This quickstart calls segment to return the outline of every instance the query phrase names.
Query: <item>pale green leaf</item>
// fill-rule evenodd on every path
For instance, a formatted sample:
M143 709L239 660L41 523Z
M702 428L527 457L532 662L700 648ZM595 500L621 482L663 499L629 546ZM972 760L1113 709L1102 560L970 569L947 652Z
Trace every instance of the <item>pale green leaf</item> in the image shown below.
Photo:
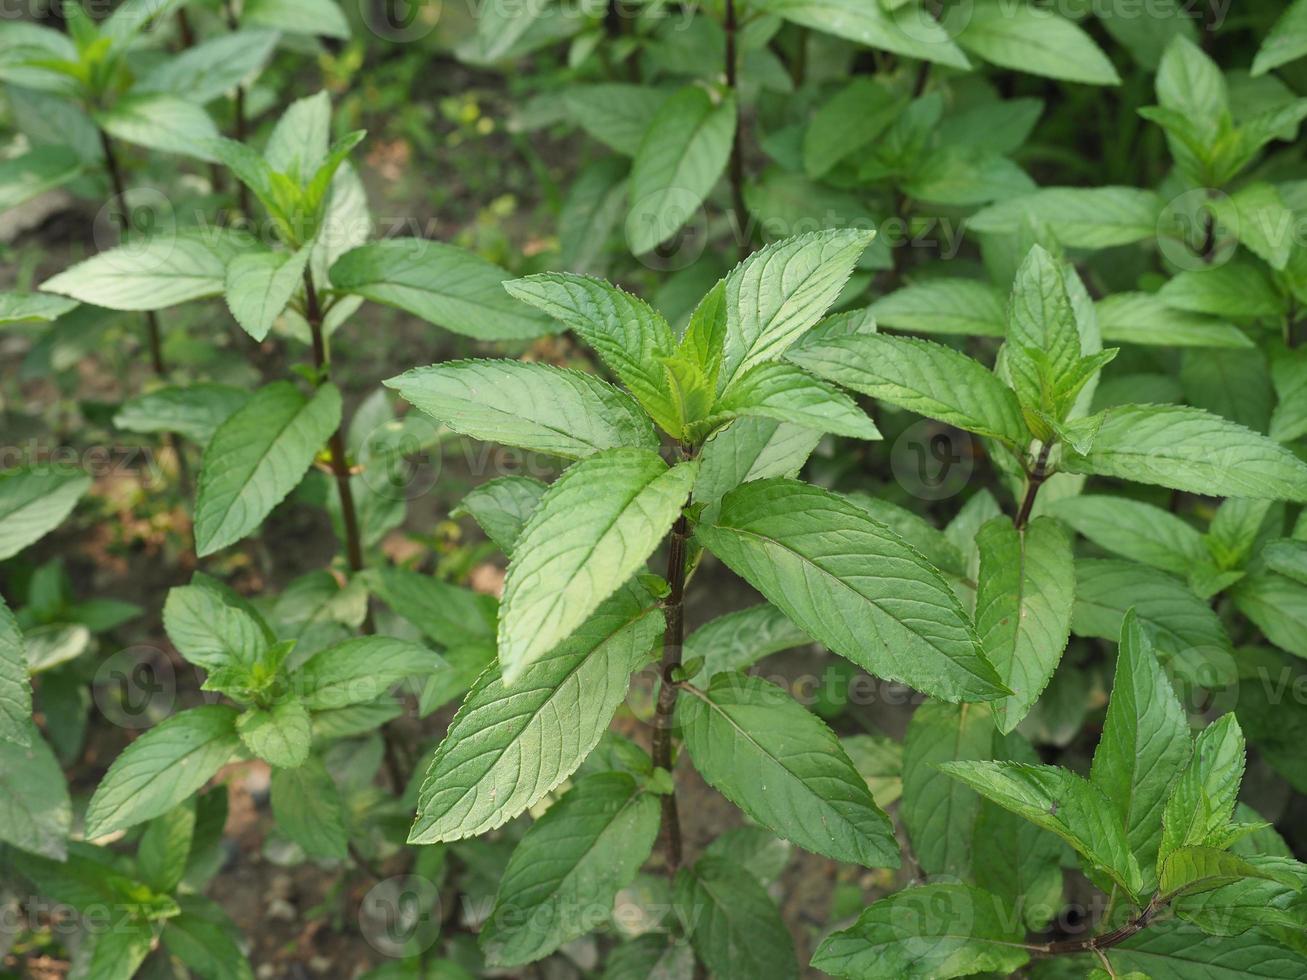
M588 917L575 915L575 910L611 905L619 890L629 884L651 852L659 825L659 802L656 796L642 790L634 777L624 772L600 772L582 779L541 817L518 843L499 882L495 906L481 932L480 941L490 964L506 968L535 961L590 930Z
M1182 576L1187 576L1192 569L1208 558L1201 533L1185 520L1157 506L1128 498L1101 494L1062 497L1047 508L1047 512L1108 552Z
M598 353L605 363L657 421L666 428L674 415L660 359L671 355L676 343L671 328L662 315L640 299L602 280L565 273L545 273L507 282L505 287L510 295L538 309L574 331L584 342Z
M547 490L547 485L530 477L518 476L505 476L485 482L468 493L451 513L451 517L471 516L486 534L506 555L510 555L526 523Z
M992 713L980 705L968 704L955 705L929 700L917 707L907 728L903 743L902 796L899 812L918 863L925 873L964 877L971 869L973 833L983 802L975 792L958 781L943 777L936 768L941 762L991 759L995 729Z
M797 980L798 971L792 939L775 905L765 889L748 871L722 858L706 856L699 859L693 867L682 868L677 875L674 887L674 900L678 916L688 924L691 942L698 958L719 977L747 977L751 980Z
M738 375L726 389L713 407L709 420L710 425L734 417L756 416L794 424L818 431L859 439L878 440L882 436L872 421L847 394L808 374L794 365L778 362L758 364Z
M202 446L206 446L218 427L248 402L251 396L247 389L213 382L197 382L192 384L164 386L134 397L123 403L113 418L114 425L121 430L138 433L175 432Z
M998 761L988 762L942 762L940 770L966 783L986 798L1060 837L1082 856L1089 868L1091 878L1101 885L1108 880L1120 886L1131 896L1137 896L1143 886L1140 870L1108 799L1096 786L1074 773L1057 767Z
M1006 976L1027 963L1030 954L1022 947L1024 927L1002 900L986 891L963 884L935 883L907 888L869 905L853 925L824 939L811 964L825 973L850 980L927 980L989 972Z
M874 231L840 229L804 234L769 245L749 256L726 277L724 294L726 318L721 370L718 376L718 390L723 391L736 376L756 364L777 359L822 318L841 292L859 258L874 236Z
M1262 40L1252 66L1252 75L1257 76L1307 55L1307 0L1295 0L1284 11L1269 32Z
M1006 335L1006 302L1000 291L984 282L966 279L934 278L910 284L874 301L869 308L879 325L893 329L931 334L968 335L1002 337Z
M526 668L511 688L506 686L496 666L489 667L474 684L433 758L420 793L416 819L409 838L411 843L434 843L474 836L499 826L533 805L574 772L598 741L626 693L631 673L645 661L663 628L663 613L629 587L618 593L568 640Z
M1103 341L1163 347L1246 348L1254 344L1245 333L1228 322L1168 306L1156 294L1139 292L1121 292L1104 297L1094 305Z
M987 368L958 351L924 339L878 334L866 334L835 339L823 346L807 345L789 355L791 360L812 372L864 394L940 421L1024 447L1030 438L1014 393Z
M28 678L28 660L25 652L22 632L17 621L2 597L0 597L0 742L13 742L24 747L30 745L29 724L32 713L31 687Z
M195 513L196 552L203 557L236 542L255 530L267 516L299 483L322 447L341 422L340 391L330 383L323 384L307 399L291 382L267 384L218 428L205 450L198 485Z
M364 636L354 638L316 653L300 666L294 675L295 692L310 711L326 710L373 701L404 678L429 674L440 665L440 658L424 646L403 640L380 636Z
M1043 188L1029 195L1000 202L978 211L967 224L973 232L1000 234L1020 233L1029 226L1046 227L1062 245L1075 248L1099 249L1156 239L1162 202L1156 192L1132 187L1105 186L1092 188L1060 187Z
M209 141L220 136L216 125L200 105L169 93L129 93L115 102L111 108L94 114L95 122L112 137L149 149L191 157L210 162L214 160L207 147Z
M524 528L507 571L499 625L498 650L505 681L511 685L527 666L572 634L603 601L638 571L669 531L685 505L697 471L697 462L685 462L669 469L658 455L646 450L619 449L601 453L573 465L547 491Z
M403 310L437 326L481 340L507 340L533 338L549 331L548 320L518 303L504 291L503 283L512 278L508 272L468 251L445 244L417 238L396 238L364 244L344 254L330 267L330 282L335 289Z
M1109 801L1148 886L1155 880L1154 868L1161 835L1161 813L1175 778L1187 761L1191 747L1187 717L1155 655L1147 632L1132 609L1124 616L1111 695L1103 728L1093 759L1090 778Z
M650 424L631 396L589 373L504 359L456 361L415 369L385 382L413 405L460 433L480 439L577 460L600 451L624 446L654 449L659 444Z
M1059 525L1050 518L1038 517L1021 530L1016 530L1008 519L1000 517L983 526L977 536L980 558L975 620L983 651L1013 695L993 703L1000 733L1011 732L1039 698L1061 659L1068 639L1075 587L1074 567L1070 541Z
M1173 784L1162 813L1162 831L1158 854L1159 868L1164 868L1170 856L1182 848L1193 845L1225 846L1225 836L1232 817L1245 767L1245 740L1235 715L1229 712L1196 735L1188 763Z
M1284 447L1239 424L1197 408L1185 406L1150 405L1124 405L1108 409L1088 454L1068 453L1062 466L1071 472L1102 475L1206 495L1307 501L1307 465Z
M311 757L297 768L273 768L270 781L270 801L277 828L298 845L313 859L343 860L347 857L349 838L345 807L338 788L319 758Z
M626 240L633 254L644 254L671 236L693 216L724 171L735 135L737 109L733 96L716 103L704 88L693 85L684 87L660 106L650 121L634 158L630 181L630 208L626 221Z
M308 757L311 740L310 717L303 704L295 700L284 700L268 708L252 707L242 713L236 723L236 729L245 747L257 757L275 767L293 769L303 764Z
M889 820L874 802L868 787L827 726L779 689L759 678L731 672L717 675L707 689L685 688L678 698L677 715L690 756L703 778L757 822L799 846L834 859L872 867L898 867L899 851Z
M224 288L227 262L247 249L234 233L220 233L211 229L205 232L182 232L118 246L68 268L41 284L43 290L70 296L82 302L112 309L132 311L162 309L192 300L221 295Z
M61 524L72 511L77 502L91 485L91 478L79 470L55 468L49 465L23 467L0 472L0 560L12 557Z
M963 49L995 65L1021 72L1075 82L1098 85L1117 85L1120 79L1110 60L1082 28L1047 9L1032 5L1004 3L1000 0L978 0L973 4L956 12L956 41ZM945 27L954 26L953 18L945 17Z
M227 268L224 292L228 308L239 325L255 340L262 342L303 282L303 274L308 262L312 246L307 245L292 253L268 251L252 252L235 257Z
M93 838L152 819L170 810L202 787L241 747L235 728L238 711L225 705L207 705L183 711L141 735L116 758L97 788L88 807L85 820L87 836Z
M970 64L945 27L941 25L925 10L914 4L890 11L880 3L867 3L860 0L765 0L762 9L805 27L856 42L869 47L962 69L970 68Z
M26 852L61 861L65 858L72 821L72 808L64 776L58 760L34 724L29 720L25 724L23 741L0 739L0 841Z
M809 645L814 641L791 622L779 609L767 602L715 618L697 629L686 638L683 659L687 662L702 658L703 666L696 679L706 681L716 674L746 669L766 656L792 648Z
M727 495L713 523L700 525L696 534L703 544L814 638L878 676L902 681L944 700L992 700L1007 693L983 655L972 624L939 571L897 535L855 505L827 491L791 480L774 479L747 483Z

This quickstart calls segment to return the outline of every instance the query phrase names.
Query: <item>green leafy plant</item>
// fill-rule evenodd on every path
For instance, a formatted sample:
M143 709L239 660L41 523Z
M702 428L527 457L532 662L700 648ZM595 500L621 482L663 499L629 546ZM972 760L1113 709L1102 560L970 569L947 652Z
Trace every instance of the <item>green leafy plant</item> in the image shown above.
M796 977L1293 978L1307 975L1302 743L1307 734L1307 423L1304 3L1063 7L994 0L749 0L347 8L328 0L124 3L109 12L73 4L0 23L0 195L7 274L0 293L0 824L0 974L237 980L289 968L383 980L488 976L774 980ZM145 319L150 381L133 362L136 315ZM170 487L151 453L162 435L179 461Z

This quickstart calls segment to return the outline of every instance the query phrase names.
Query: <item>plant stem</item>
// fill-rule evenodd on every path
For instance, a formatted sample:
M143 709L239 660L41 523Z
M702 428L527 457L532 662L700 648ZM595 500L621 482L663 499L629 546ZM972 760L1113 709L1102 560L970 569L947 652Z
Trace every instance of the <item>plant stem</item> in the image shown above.
M1025 496L1013 522L1017 530L1021 530L1025 528L1029 520L1038 491L1048 477L1047 466L1053 443L1047 440L1041 446L1034 468L1027 476L1027 484Z
M121 238L126 241L131 225L130 216L127 212L126 186L122 171L110 137L104 129L100 128L98 133L106 167L115 196L119 199L124 215L120 231ZM144 315L147 327L147 335L152 367L155 373L162 378L166 373L166 365L163 358L158 320L154 311L146 311Z
M360 572L364 567L360 529L350 481L350 471L347 458L344 436L344 418L328 440L332 471L337 487L345 533L347 561L352 572ZM305 291L305 315L311 331L314 365L317 370L319 384L326 383L330 377L330 367L323 327L323 314L310 269L306 267L303 276ZM364 631L371 633L370 614Z
M674 675L682 660L684 637L684 597L690 525L683 513L673 525L669 545L667 576L670 590L664 605L666 627L660 671L660 684L655 712L652 748L653 765L672 773L672 718L677 698L677 680ZM673 781L673 790L662 797L662 835L668 875L674 876L682 861L682 837Z
M729 175L732 197L732 206L740 260L746 258L752 250L749 219L743 196L744 178L743 147L742 131L743 117L738 96L738 63L737 42L738 24L734 0L725 0L725 16L724 27L726 38L725 69L727 87L735 101L737 118L732 143L729 164Z
M236 141L245 144L247 137L246 108L246 92L244 84L238 84L233 95L234 137ZM239 207L242 215L248 220L251 216L249 190L242 181L236 180ZM223 8L228 28L233 33L239 30L240 26L234 0L224 0Z
M1041 956L1068 955L1089 952L1095 952L1115 946L1141 931L1149 925L1166 903L1159 896L1155 896L1140 914L1122 926L1107 933L1081 940L1064 940L1042 944L1032 944L1026 947L1033 953Z

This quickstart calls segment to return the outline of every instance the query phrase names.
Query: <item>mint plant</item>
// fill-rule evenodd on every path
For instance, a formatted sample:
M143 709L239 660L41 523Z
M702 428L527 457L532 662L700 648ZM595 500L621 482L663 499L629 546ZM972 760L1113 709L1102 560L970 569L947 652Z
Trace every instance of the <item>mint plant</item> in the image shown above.
M1304 3L1064 7L1001 1L714 0L703 4L337 5L333 0L125 3L108 10L68 3L0 23L0 244L9 272L0 289L0 871L0 975L245 978L306 970L378 980L488 976L721 978L1021 976L1292 978L1307 975L1301 821L1307 712L1307 362L1304 358ZM172 441L183 478L161 495L149 446ZM113 240L79 230L106 199ZM141 348L155 377L138 388Z

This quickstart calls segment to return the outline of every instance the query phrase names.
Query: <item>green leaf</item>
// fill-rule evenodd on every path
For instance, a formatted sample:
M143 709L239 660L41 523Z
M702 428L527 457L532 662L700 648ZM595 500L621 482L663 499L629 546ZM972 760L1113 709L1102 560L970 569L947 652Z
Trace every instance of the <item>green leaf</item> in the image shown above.
M1230 323L1170 307L1155 294L1139 292L1123 292L1106 296L1094 305L1103 341L1163 347L1251 348L1254 344L1245 333Z
M1138 970L1152 980L1299 980L1307 969L1307 956L1291 950L1256 931L1233 937L1210 937L1189 923L1172 920L1154 923L1110 951L1111 962L1116 970Z
M1082 355L1081 339L1065 276L1063 263L1036 244L1017 269L1009 306L1007 342L1004 348L1005 366L1023 406L1028 410L1039 408L1059 422L1064 419L1063 406L1050 399L1075 374Z
M630 396L591 374L539 364L499 359L456 361L414 369L385 382L410 403L456 431L478 439L574 459L623 446L655 449L659 443L645 415Z
M642 790L634 777L624 772L603 772L582 779L535 822L514 850L499 884L495 906L481 932L479 940L491 965L503 967L519 966L540 959L588 931L591 921L574 910L611 905L619 890L629 884L651 852L659 826L659 798Z
M1212 890L1246 879L1280 880L1282 884L1293 886L1299 882L1295 876L1281 874L1269 869L1263 870L1243 858L1217 848L1201 846L1185 846L1177 849L1166 858L1159 872L1159 891L1164 895L1179 897Z
M823 346L807 345L789 355L791 360L814 373L866 395L979 434L991 436L1023 448L1030 439L1015 394L987 368L958 351L923 339L879 334L867 334L834 339Z
M451 513L450 517L471 516L493 542L507 555L511 555L524 527L547 490L547 485L533 478L518 476L505 476L488 481L471 490Z
M737 110L733 95L716 103L707 91L696 85L688 85L664 102L649 122L634 159L630 178L630 208L626 221L626 239L633 254L646 253L673 235L698 209L725 169L735 134Z
M874 520L891 528L928 560L947 574L963 578L968 577L962 553L949 539L945 533L939 530L921 516L901 506L860 491L854 491L845 495L846 499L867 512Z
M259 758L275 767L295 768L303 764L308 757L311 739L310 717L303 704L295 700L285 700L268 708L252 707L243 712L236 722L236 729L246 748Z
M1107 186L1094 188L1048 187L1027 195L1000 202L978 211L969 221L970 230L984 234L1017 234L1030 227L1046 227L1059 243L1070 248L1103 249L1156 238L1163 203L1156 192L1132 187Z
M196 824L196 808L194 802L189 799L148 823L137 848L137 870L144 882L158 893L172 893L185 874Z
M795 478L823 436L820 432L791 424L760 418L741 418L715 431L705 442L700 457L700 472L694 490L694 501L707 504L720 499L726 492L746 482L773 477Z
M70 267L42 283L41 290L71 296L84 303L125 311L159 310L193 300L221 295L225 286L227 262L249 248L235 232L221 233L211 229L204 232L181 232L123 245L102 252Z
M1295 0L1284 11L1269 32L1262 40L1252 66L1252 76L1260 76L1273 69L1307 55L1307 1Z
M143 734L116 758L94 793L86 813L86 835L93 838L135 825L166 813L202 787L241 747L235 728L238 711L223 705L206 705L181 712Z
M2 597L0 597L0 742L12 742L25 748L30 745L29 725L32 714L31 688L28 678L28 660L24 648L22 629Z
M876 522L857 506L829 492L791 480L775 479L748 483L727 494L713 523L698 526L697 537L706 547L762 593L804 631L853 662L886 679L900 680L943 700L992 700L1008 693L981 651L973 626L940 573L890 529Z
M226 95L258 75L271 57L279 39L276 32L263 30L238 30L204 40L165 60L144 74L134 86L134 90L170 93L202 105Z
M1300 657L1307 657L1307 590L1307 585L1280 574L1259 570L1245 577L1231 589L1230 595L1239 611L1256 625L1269 640L1281 648Z
M1075 588L1074 566L1070 541L1059 525L1050 518L1038 517L1020 532L1003 516L984 524L977 536L980 558L975 620L983 651L1004 684L1015 693L993 704L999 731L1006 735L1023 719L1048 684L1068 641Z
M1146 888L1152 885L1160 838L1162 809L1176 777L1191 752L1188 719L1155 655L1148 633L1132 608L1124 617L1111 695L1100 739L1094 753L1090 779L1110 802L1143 875Z
M1277 401L1269 423L1268 434L1277 441L1289 442L1307 435L1307 349L1272 348L1270 368Z
M1307 584L1307 541L1301 540L1280 539L1269 544L1263 549L1261 556L1268 568L1301 584Z
M217 904L196 895L183 895L177 899L182 913L168 920L160 938L167 951L185 964L197 976L212 980L254 980L254 974L240 947L241 937L236 927Z
M497 604L493 598L440 580L432 576L397 568L384 567L372 573L375 592L391 609L414 625L433 642L446 647L471 643L494 642Z
M1240 319L1270 317L1278 318L1285 312L1287 300L1262 265L1234 258L1224 264L1180 272L1162 286L1157 295L1165 303L1174 308L1200 314Z
M658 455L646 450L610 450L573 465L547 491L524 528L507 571L499 625L498 650L506 684L513 684L527 666L565 639L588 618L598 605L637 572L669 531L685 505L697 471L697 462L684 462L669 469Z
M619 83L573 84L564 89L563 98L567 111L586 133L623 156L635 157L651 120L671 96L667 90L647 86Z
M295 34L309 34L344 40L349 40L351 34L348 20L334 0L250 0L241 10L241 24L248 26L260 26Z
M663 614L628 587L609 600L571 638L526 668L511 688L506 686L498 669L491 665L474 684L433 758L422 788L409 843L433 843L472 837L499 826L529 808L574 772L602 735L626 693L631 672L644 662L663 627Z
M676 343L671 328L661 314L640 299L602 280L564 273L545 273L507 282L505 287L510 295L540 310L574 331L584 342L598 353L605 363L660 425L672 432L675 416L660 359L671 355Z
M723 391L736 376L756 364L779 359L785 351L824 316L841 292L859 258L874 236L874 231L839 229L810 233L775 242L750 255L726 277L724 294L726 317L722 362L717 389Z
M1292 228L1295 220L1294 214L1284 203L1274 185L1260 181L1242 186L1228 195L1220 195L1211 200L1208 206L1218 222L1228 230L1242 244L1276 270L1284 270L1289 260L1294 243Z
M977 0L966 11L957 11L957 42L963 49L993 64L1021 72L1085 84L1116 85L1121 81L1110 60L1081 27L1045 9L1025 4L1010 4L997 0ZM952 26L953 18L945 17L945 28Z
M943 772L962 781L986 798L1061 838L1087 862L1090 878L1101 887L1109 880L1123 888L1132 898L1140 893L1142 886L1140 870L1129 848L1124 831L1116 821L1111 803L1095 785L1071 771L1052 766L1000 761L944 762L937 767Z
M349 839L345 807L338 788L320 759L311 755L303 764L295 768L274 768L271 775L270 800L277 827L302 848L312 859L343 860L347 857Z
M508 272L470 252L426 239L395 238L369 243L346 252L331 267L329 275L334 289L404 310L432 324L481 340L509 340L534 338L549 331L547 318L526 309L505 293L503 284L512 278Z
M803 134L803 160L805 173L812 179L819 179L841 161L873 141L891 124L904 107L906 101L889 86L868 76L858 76L819 107Z
M235 257L227 268L225 287L225 299L234 319L254 340L262 342L303 282L303 276L312 248L311 243L294 252L278 251L252 252Z
M0 739L0 841L23 851L60 861L64 860L72 821L72 807L60 763L32 721L26 722L23 740Z
M971 67L965 55L953 42L951 34L927 12L912 4L892 11L882 3L865 3L860 0L765 0L761 9L805 27L856 42L865 46L961 69Z
M251 396L248 390L229 385L207 382L198 382L193 384L164 386L134 397L123 403L114 416L113 425L120 430L139 433L175 432L201 446L206 446L219 426L248 402Z
M199 478L195 511L196 552L202 557L235 543L256 529L274 508L298 485L324 443L340 424L341 400L339 391L331 382L322 385L307 399L290 381L267 384L217 429L205 451Z
M1210 935L1237 936L1258 928L1274 933L1281 929L1296 931L1301 928L1301 890L1303 883L1303 865L1287 856L1246 855L1241 858L1257 872L1256 877L1244 877L1176 900L1172 906L1179 918L1197 925Z
M898 867L899 853L890 822L875 803L866 784L826 725L778 688L759 678L734 673L717 675L707 690L686 687L678 698L677 715L690 756L705 780L759 823L803 848L832 858L871 867Z
M1123 405L1106 410L1100 430L1087 454L1067 453L1062 466L1071 472L1102 475L1206 495L1307 501L1307 465L1280 445L1239 424L1197 408L1161 405Z
M404 640L380 636L365 636L354 638L316 653L297 669L294 676L295 688L305 708L315 711L327 710L375 700L404 678L429 674L440 665L440 658L424 646Z
M798 977L793 941L774 903L764 888L748 871L722 858L703 856L692 867L682 868L677 875L674 887L674 902L680 918L689 926L691 942L698 957L712 972L721 977L748 977L752 980L791 980Z
M93 931L88 938L90 949L89 956L85 959L87 976L97 978L132 978L144 962L152 949L154 932L150 923L128 919L124 922L117 923L115 928L101 931Z
M947 278L933 278L905 286L874 301L869 308L879 325L893 329L931 334L988 336L1001 337L1006 335L1006 302L1000 291L982 281Z
M116 101L112 108L94 114L95 122L112 137L149 149L191 157L210 162L214 159L207 150L207 142L220 136L217 128L205 110L198 104L168 93L129 93Z
M941 777L936 767L940 762L991 759L995 728L992 714L979 706L927 701L915 709L903 742L902 797L899 813L910 840L914 856L924 873L966 876L971 869L974 828L983 801L974 792L957 781Z
M686 638L683 658L686 663L700 658L704 664L696 679L706 681L717 674L747 669L759 660L774 653L813 643L812 639L789 620L779 609L767 602L715 618L697 629Z
M22 467L0 472L0 560L12 557L61 524L69 515L78 501L91 485L91 478L80 470L56 468L48 464Z
M68 183L83 171L85 164L74 151L65 146L46 145L34 147L26 153L0 161L0 209L7 211L48 191Z
M1187 576L1192 569L1209 558L1201 534L1185 520L1157 506L1128 498L1101 494L1062 497L1048 508L1049 514L1108 552L1182 576Z
M1164 868L1170 856L1182 848L1193 845L1213 845L1224 849L1225 835L1232 817L1245 766L1245 740L1235 715L1229 712L1196 735L1188 763L1174 783L1164 806L1158 861L1159 868Z
M964 884L936 883L907 888L867 907L851 927L828 936L815 953L811 965L827 974L852 980L898 980L954 977L983 972L1009 974L1026 964L1030 955L1021 947L1025 928L1002 900L987 892Z
M974 825L972 871L975 885L1001 898L1020 914L1028 929L1038 932L1044 931L1064 904L1063 861L1066 849L1060 840L1019 816L989 801L983 801ZM1012 733L1005 736L995 736L993 748L995 757L1032 764L1039 760L1034 748L1020 734ZM935 778L954 783L935 773Z
M237 663L252 664L275 640L273 633L253 608L230 591L205 577L197 576L193 585L170 588L163 610L164 627L169 639L181 655L190 662L207 669L219 668Z
M714 424L725 418L751 416L768 418L851 438L878 440L882 436L873 422L847 395L790 364L771 362L757 365L738 375L714 405L708 424Z
M1181 581L1155 569L1119 560L1078 558L1076 562L1076 598L1072 620L1072 633L1116 641L1121 635L1126 614L1132 607L1164 661L1168 663L1173 673L1199 686L1217 687L1234 681L1236 674L1231 643L1218 616Z
M913 199L938 205L975 206L1036 191L1036 184L1015 162L987 148L954 145L942 147L926 155L918 167L902 181L902 191Z

